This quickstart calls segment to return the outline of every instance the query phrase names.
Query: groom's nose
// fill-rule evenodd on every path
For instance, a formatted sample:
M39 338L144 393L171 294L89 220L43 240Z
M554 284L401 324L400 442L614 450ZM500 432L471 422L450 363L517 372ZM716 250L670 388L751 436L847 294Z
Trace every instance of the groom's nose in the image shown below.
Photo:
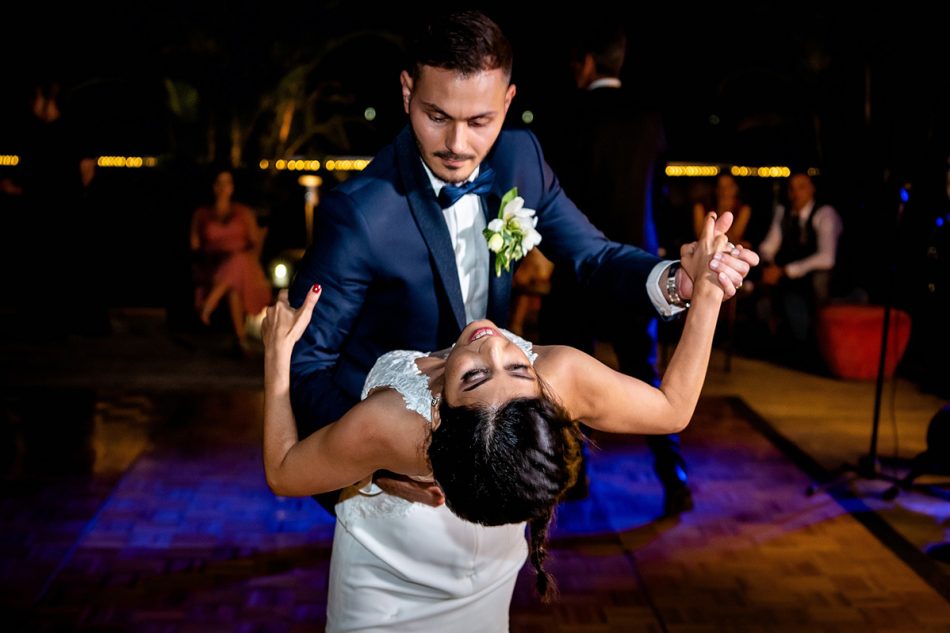
M445 141L446 149L455 154L461 155L467 153L466 138L466 130L467 126L466 122L455 122L448 126L446 132Z

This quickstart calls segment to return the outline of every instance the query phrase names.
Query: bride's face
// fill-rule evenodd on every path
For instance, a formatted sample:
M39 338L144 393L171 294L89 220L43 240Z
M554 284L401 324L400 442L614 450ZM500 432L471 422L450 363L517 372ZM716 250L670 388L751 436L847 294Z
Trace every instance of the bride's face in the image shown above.
M444 379L444 397L450 406L486 405L495 406L520 397L538 397L540 393L538 378L530 361L520 347L513 343L489 320L471 322L464 330L446 360Z

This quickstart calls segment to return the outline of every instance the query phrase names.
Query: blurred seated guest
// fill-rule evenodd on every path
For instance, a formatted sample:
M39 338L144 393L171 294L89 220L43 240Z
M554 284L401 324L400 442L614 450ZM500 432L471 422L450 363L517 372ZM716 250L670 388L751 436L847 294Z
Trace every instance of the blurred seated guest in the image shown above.
M526 332L526 328L536 325L537 316L541 306L542 297L550 292L550 282L554 268L554 264L544 256L538 248L533 248L522 260L513 275L513 294L515 298L510 321L510 330L520 336L533 335L537 333Z
M768 320L771 331L780 346L797 356L794 360L813 360L817 310L828 302L831 274L835 266L837 246L842 229L842 222L836 210L830 205L817 203L815 197L815 184L806 172L794 172L788 180L788 208L777 205L771 226L759 249L765 264L760 282L764 289L759 304L759 316Z
M727 234L728 240L734 244L741 244L747 248L752 246L745 239L744 235L751 216L751 207L742 201L738 184L734 176L728 172L721 172L716 178L715 201L711 206L697 201L693 209L693 226L697 236L701 233L706 214L714 211L720 216L727 211L732 212L734 217L733 223Z
M198 255L198 265L196 271L196 306L203 324L210 325L212 315L222 300L227 297L233 331L239 348L246 352L248 348L245 325L246 315L258 315L272 300L272 291L259 260L263 238L252 209L231 199L235 189L233 174L229 169L217 170L213 186L214 204L197 208L192 219L190 241L192 251Z

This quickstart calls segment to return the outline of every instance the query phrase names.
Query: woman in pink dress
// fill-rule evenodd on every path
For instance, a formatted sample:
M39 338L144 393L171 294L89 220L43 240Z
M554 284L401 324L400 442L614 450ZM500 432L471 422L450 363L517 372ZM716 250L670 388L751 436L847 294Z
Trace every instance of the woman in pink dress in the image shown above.
M716 180L715 203L708 207L702 202L696 202L693 211L693 218L695 233L697 237L701 234L707 214L714 211L721 215L728 211L733 213L735 219L727 234L729 241L735 244L741 244L748 249L751 245L743 235L751 217L751 207L741 199L739 186L737 180L729 171L719 173Z
M196 307L204 324L209 325L213 313L223 298L227 297L234 334L242 350L247 350L245 322L246 314L257 315L272 301L272 291L259 260L262 238L253 213L249 207L233 201L234 181L231 171L223 170L216 175L213 187L215 200L213 205L199 207L192 218L190 242L192 251L202 254L208 265L207 274L196 285Z

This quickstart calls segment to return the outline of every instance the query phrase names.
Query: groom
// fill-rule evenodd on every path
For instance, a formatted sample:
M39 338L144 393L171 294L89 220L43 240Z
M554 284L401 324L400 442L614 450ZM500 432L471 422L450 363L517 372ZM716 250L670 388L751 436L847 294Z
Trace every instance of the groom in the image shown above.
M437 18L424 29L412 47L412 66L401 74L402 98L410 123L362 172L325 195L318 210L313 242L300 265L290 290L291 303L298 307L314 282L323 285L320 307L294 351L292 362L292 399L301 438L341 416L358 401L366 374L381 354L396 349L432 351L450 346L467 322L486 317L503 326L507 324L512 276L509 271L497 276L482 231L497 214L502 196L516 186L526 208L536 209L545 254L560 267L571 269L582 286L610 299L615 310L632 314L648 312L669 316L685 308L692 292L692 282L677 263L662 260L638 248L608 241L568 199L544 159L536 138L529 131L501 129L517 88L511 83L512 49L497 25L481 13L468 11ZM724 256L718 274L728 298L758 259L751 250ZM439 504L440 491L390 479L377 482L387 490L413 500ZM717 230L725 231L732 218L720 218ZM335 498L321 501L330 510Z

